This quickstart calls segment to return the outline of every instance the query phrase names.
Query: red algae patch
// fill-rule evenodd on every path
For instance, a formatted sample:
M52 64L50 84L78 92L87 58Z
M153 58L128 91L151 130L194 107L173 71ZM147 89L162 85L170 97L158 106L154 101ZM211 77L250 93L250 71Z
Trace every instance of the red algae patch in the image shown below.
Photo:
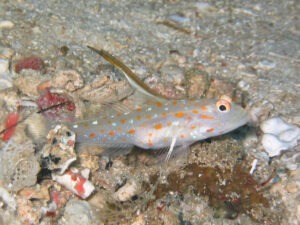
M48 90L40 96L37 100L36 102L38 105L40 109L45 111L44 114L48 119L56 120L71 121L74 119L76 107L73 101L71 101L69 97L65 94L62 94L52 93Z
M5 128L7 129L3 134L2 140L4 141L8 141L14 133L16 128L15 123L16 125L19 119L19 114L16 112L12 112L9 114L8 115L6 119Z
M23 69L30 69L38 71L42 71L44 67L44 63L42 59L36 56L31 56L19 60L15 65L15 71L16 73L20 73Z

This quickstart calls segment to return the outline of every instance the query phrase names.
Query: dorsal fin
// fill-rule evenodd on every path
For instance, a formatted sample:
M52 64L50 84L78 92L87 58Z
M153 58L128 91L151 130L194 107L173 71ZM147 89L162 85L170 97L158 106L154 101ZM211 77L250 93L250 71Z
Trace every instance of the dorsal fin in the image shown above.
M146 99L149 98L153 100L163 102L167 101L167 98L161 95L150 88L129 68L120 60L102 49L98 49L90 46L86 46L89 48L94 51L100 55L106 60L121 71L125 76L128 81L133 88L139 92L137 93L144 95Z

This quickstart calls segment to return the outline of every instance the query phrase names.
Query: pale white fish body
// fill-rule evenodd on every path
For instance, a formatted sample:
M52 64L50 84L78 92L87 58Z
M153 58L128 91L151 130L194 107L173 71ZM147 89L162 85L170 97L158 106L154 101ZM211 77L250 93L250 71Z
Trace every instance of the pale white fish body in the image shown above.
M183 100L160 102L155 102L149 106L145 107L125 113L120 113L109 116L100 117L94 120L82 121L71 125L77 135L77 142L96 144L107 148L120 147L137 146L144 149L157 149L169 147L175 137L176 139L175 146L186 146L198 141L223 134L231 131L247 123L249 118L247 112L239 106L231 103L228 99L218 99Z

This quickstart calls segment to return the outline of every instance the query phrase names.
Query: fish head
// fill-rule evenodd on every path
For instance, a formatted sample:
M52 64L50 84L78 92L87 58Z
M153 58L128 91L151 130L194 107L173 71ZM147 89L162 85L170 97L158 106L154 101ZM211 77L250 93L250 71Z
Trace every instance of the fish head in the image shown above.
M211 117L210 124L210 128L206 130L211 133L210 134L209 136L214 136L223 134L231 131L246 124L249 120L250 118L248 112L240 106L234 103L232 103L231 99L227 96L223 96L219 99L217 99L211 100L211 103L209 109Z

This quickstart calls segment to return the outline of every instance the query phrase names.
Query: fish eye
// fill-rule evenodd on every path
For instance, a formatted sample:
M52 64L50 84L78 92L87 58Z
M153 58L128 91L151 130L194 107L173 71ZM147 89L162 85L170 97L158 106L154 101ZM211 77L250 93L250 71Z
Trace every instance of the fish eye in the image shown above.
M217 101L216 106L219 111L219 112L226 113L224 112L229 112L231 109L231 98L227 96L221 96L219 100Z

